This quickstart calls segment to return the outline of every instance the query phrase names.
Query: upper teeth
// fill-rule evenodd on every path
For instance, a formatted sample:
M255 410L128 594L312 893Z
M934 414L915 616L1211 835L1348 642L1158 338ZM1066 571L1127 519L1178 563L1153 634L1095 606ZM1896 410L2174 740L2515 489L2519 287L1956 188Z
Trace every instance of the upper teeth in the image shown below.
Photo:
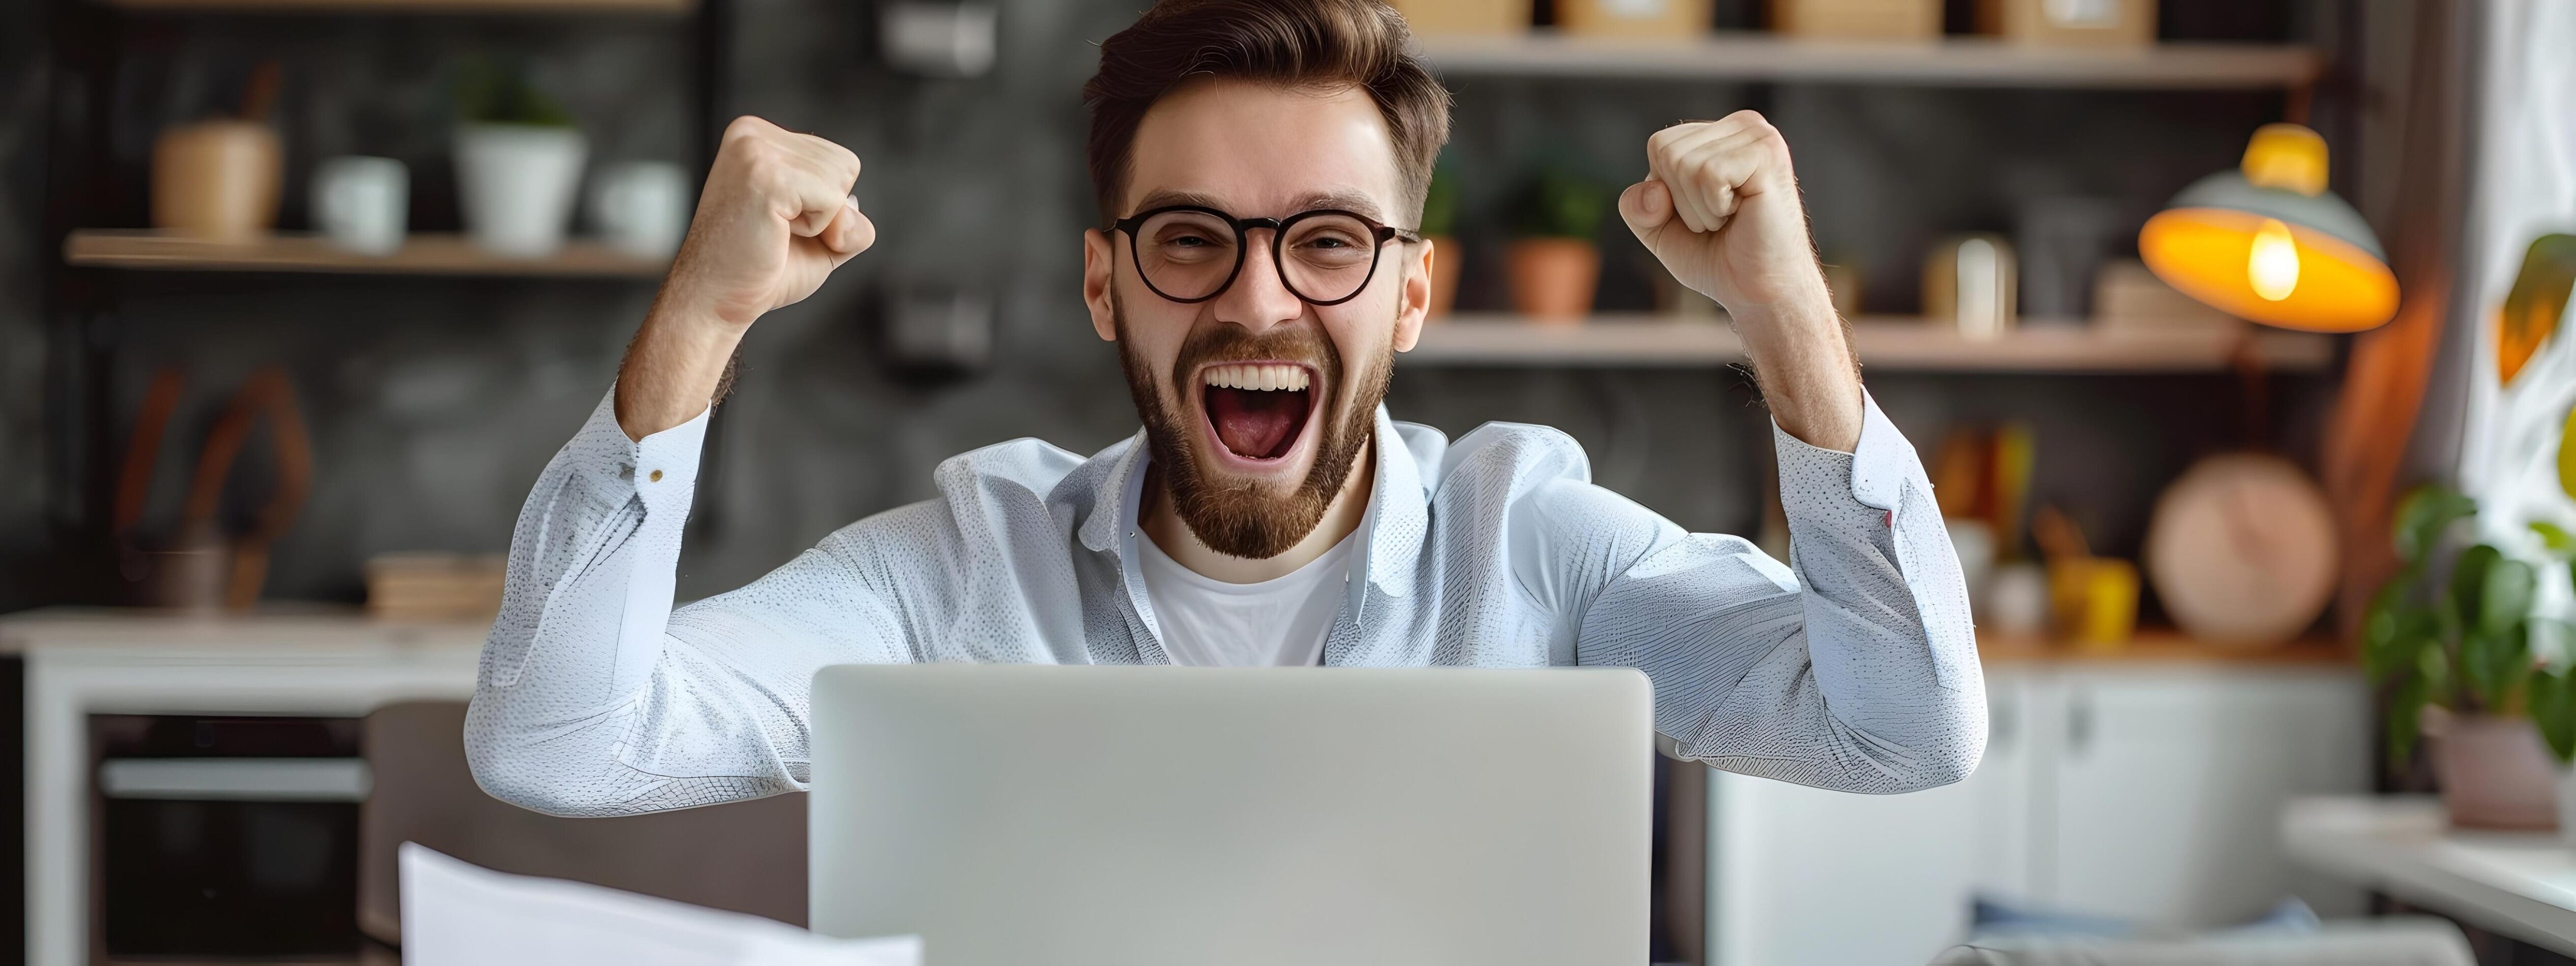
M1229 364L1210 367L1204 371L1206 384L1215 387L1265 391L1292 391L1305 390L1308 386L1308 374L1302 366L1278 364Z

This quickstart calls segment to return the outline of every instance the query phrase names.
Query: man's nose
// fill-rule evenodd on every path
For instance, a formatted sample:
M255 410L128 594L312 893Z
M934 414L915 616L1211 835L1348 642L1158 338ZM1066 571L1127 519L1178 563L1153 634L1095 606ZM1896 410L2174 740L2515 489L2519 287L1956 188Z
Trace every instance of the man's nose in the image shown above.
M1271 246L1276 243L1274 231L1264 228L1247 232L1245 262L1233 283L1215 302L1213 307L1217 320L1239 325L1256 334L1276 326L1295 322L1303 316L1306 303L1287 288L1277 269Z

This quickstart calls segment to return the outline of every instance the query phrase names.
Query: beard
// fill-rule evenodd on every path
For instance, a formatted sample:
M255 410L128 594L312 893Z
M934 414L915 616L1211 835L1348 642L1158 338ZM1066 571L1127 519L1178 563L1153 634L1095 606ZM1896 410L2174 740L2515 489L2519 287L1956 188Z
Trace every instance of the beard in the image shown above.
M1203 406L1206 389L1191 380L1204 364L1268 359L1308 362L1318 369L1313 391L1324 394L1314 415L1298 432L1321 432L1312 469L1287 494L1276 493L1262 481L1214 479L1195 450L1208 435L1200 430L1202 415L1182 399L1167 397L1149 362L1134 355L1121 305L1111 296L1121 364L1147 435L1150 457L1179 517L1204 545L1225 555L1266 560L1292 548L1315 530L1373 435L1375 415L1391 380L1392 325L1387 350L1357 380L1347 398L1340 391L1348 374L1333 342L1312 326L1282 327L1257 335L1231 324L1196 328L1184 342L1168 375L1175 392L1198 392Z

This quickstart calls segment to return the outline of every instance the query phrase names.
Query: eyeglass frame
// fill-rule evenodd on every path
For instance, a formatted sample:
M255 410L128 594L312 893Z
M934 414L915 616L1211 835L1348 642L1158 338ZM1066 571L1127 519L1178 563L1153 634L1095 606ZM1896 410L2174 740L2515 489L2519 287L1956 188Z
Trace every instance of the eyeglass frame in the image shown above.
M1179 304L1200 304L1222 296L1240 276L1250 243L1249 232L1256 228L1269 228L1273 233L1271 248L1275 271L1284 289L1311 306L1324 307L1347 303L1366 291L1382 258L1383 249L1391 240L1416 243L1423 239L1418 231L1392 227L1357 212L1331 208L1310 209L1281 219L1265 218L1238 218L1221 210L1197 204L1179 204L1156 207L1112 222L1111 228L1129 236L1131 261L1136 264L1138 276L1153 294ZM1207 295L1184 299L1165 292L1152 281L1143 268L1138 231L1150 218L1178 211L1200 212L1226 222L1235 231L1236 259L1226 278ZM1285 269L1282 240L1290 227L1306 219L1330 215L1349 217L1369 227L1374 241L1369 272L1350 294L1328 301L1318 301L1297 290Z

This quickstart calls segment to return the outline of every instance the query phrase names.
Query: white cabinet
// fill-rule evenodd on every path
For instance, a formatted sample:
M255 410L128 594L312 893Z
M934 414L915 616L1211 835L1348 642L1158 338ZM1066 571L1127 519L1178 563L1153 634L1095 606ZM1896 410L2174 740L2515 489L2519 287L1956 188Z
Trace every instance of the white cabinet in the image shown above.
M2369 748L2367 688L2350 667L2091 664L2010 664L1989 671L1990 739L1979 772L1955 786L1900 796L1852 796L1726 773L1710 785L1712 966L1919 965L1964 935L1971 897L1980 893L2065 911L2184 926L2218 925L2258 915L2285 895L2300 894L2327 915L2358 909L2356 893L2292 878L2275 832L2279 807L2291 795L2359 791L2367 788Z

